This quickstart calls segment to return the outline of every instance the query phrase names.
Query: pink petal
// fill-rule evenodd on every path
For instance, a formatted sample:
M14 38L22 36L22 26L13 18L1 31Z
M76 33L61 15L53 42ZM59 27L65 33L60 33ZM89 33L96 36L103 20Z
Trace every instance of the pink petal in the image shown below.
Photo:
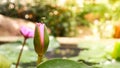
M23 26L21 26L20 29L21 34L26 38L33 38L34 36L34 30L31 29L27 27Z
M37 24L39 28L40 34L40 38L41 42L40 40L42 46L44 47L44 24L40 23L37 23Z

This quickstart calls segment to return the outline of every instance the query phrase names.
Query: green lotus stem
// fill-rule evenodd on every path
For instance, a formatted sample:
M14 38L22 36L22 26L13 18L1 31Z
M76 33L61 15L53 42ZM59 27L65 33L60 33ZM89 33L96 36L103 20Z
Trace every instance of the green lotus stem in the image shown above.
M43 55L41 54L42 55L38 55L37 65L41 63L43 59Z
M24 38L24 43L23 41L22 47L19 54L16 65L16 68L18 68L18 67L20 60L23 50L24 46L26 42L26 38Z

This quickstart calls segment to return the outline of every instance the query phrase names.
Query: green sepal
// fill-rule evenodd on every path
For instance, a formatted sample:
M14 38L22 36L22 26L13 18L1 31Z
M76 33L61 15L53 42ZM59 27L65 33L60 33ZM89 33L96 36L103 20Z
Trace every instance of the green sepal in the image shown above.
M44 30L44 53L47 51L49 43L49 35L47 31L47 27L45 25Z

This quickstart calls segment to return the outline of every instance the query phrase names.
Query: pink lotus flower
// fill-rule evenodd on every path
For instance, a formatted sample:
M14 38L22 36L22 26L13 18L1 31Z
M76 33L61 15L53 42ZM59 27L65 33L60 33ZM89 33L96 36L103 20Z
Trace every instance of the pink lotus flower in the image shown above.
M21 26L20 29L21 34L25 37L23 38L33 38L34 36L34 30L29 28L25 26Z
M16 68L18 68L18 67L20 60L23 50L25 43L26 45L26 40L29 38L33 38L34 36L34 30L31 29L27 27L23 26L21 26L20 29L21 34L24 36L24 41L22 45L22 47L19 54L16 65Z
M34 40L34 46L35 50L38 55L43 55L46 51L48 47L49 41L49 36L47 32L47 28L46 28L45 24L41 23L36 23L35 29Z

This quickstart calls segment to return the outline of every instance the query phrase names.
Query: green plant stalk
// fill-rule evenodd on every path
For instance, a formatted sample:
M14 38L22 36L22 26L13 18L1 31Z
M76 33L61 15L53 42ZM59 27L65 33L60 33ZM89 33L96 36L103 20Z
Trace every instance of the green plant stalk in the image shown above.
M39 54L41 55L38 55L37 65L38 65L42 62L43 58L43 54Z
M117 60L118 59L120 58L120 42L116 42L114 46L113 52L112 53L112 57Z
M26 42L26 38L24 38L24 43L23 41L22 47L19 54L16 65L16 68L18 68L18 67L20 60L23 50L24 46Z

